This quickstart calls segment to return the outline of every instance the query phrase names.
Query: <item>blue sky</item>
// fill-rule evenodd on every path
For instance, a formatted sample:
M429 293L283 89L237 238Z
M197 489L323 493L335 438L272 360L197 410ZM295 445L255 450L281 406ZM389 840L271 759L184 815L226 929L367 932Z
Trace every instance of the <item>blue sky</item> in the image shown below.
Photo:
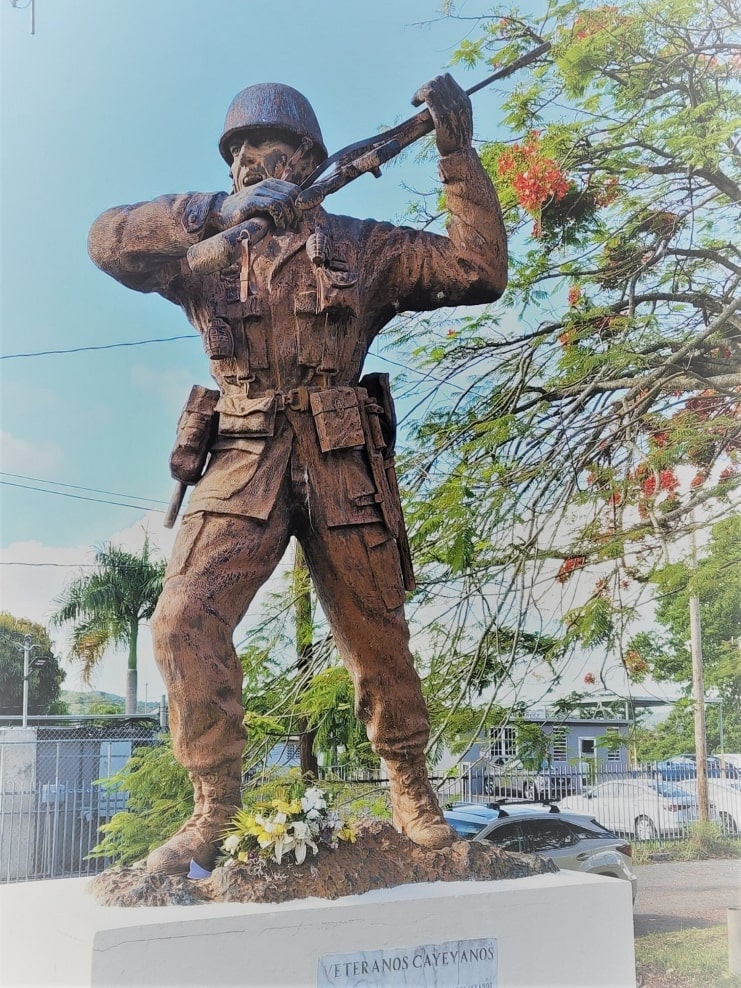
M46 624L59 590L91 559L91 547L110 540L136 550L145 532L166 555L173 541L157 513L171 493L168 459L178 415L192 384L210 382L200 343L179 309L158 297L130 292L97 270L87 256L86 241L91 221L108 206L150 199L162 193L229 189L228 171L216 148L227 108L234 94L253 82L278 81L294 85L312 101L330 152L412 114L411 96L421 83L447 68L455 46L476 23L440 17L440 0L374 0L373 4L334 0L295 0L283 5L237 0L36 0L36 34L31 36L29 11L0 4L2 35L2 362L2 448L0 496L2 608ZM331 199L330 210L401 221L414 192L431 192L437 183L435 163L410 156L376 180L366 175ZM493 86L474 96L475 128L490 139L496 132L501 90ZM105 659L95 686L123 694L126 664L120 655ZM161 684L144 634L140 662L140 697L159 695ZM468 88L484 74L457 67L453 74ZM486 5L459 2L458 15L477 15ZM79 348L79 352L26 357L9 355ZM177 336L189 338L145 345L111 346ZM65 686L77 689L80 678L71 670Z

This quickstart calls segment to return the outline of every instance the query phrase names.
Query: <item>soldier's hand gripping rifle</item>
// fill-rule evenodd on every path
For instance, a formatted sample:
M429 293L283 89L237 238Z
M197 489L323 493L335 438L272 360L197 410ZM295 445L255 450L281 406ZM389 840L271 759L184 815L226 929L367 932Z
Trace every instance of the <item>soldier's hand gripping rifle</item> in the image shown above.
M434 123L429 110L425 109L397 126L376 136L348 145L324 161L302 184L295 205L300 212L316 207L330 194L337 191L362 174L369 172L379 178L381 166L400 153L403 149L434 130ZM242 245L254 245L274 229L272 222L265 217L256 216L190 247L187 253L188 264L194 273L205 274L229 267L238 259ZM550 49L550 43L544 43L465 91L471 95L495 81L502 79L530 64ZM325 178L320 177L331 167L333 171Z

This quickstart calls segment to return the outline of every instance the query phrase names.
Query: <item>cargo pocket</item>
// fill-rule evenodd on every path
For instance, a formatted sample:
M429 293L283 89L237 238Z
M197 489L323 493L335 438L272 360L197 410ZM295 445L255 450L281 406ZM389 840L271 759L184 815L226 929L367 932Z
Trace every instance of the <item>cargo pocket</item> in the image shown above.
M398 548L395 540L382 525L364 525L360 530L366 546L376 587L388 610L394 610L405 603L405 592Z
M203 513L185 515L182 520L166 570L165 578L169 579L181 575L188 568L205 522Z

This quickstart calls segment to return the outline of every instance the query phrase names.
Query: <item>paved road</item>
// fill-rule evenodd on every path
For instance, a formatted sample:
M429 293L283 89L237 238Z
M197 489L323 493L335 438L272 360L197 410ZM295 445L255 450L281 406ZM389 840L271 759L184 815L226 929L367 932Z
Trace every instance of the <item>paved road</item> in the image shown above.
M692 927L705 927L723 925L727 922L726 909L732 905L741 905L741 859L731 859L669 863L659 863L637 866L633 869L638 877L638 892L634 909L634 929L637 936L652 932L674 931Z

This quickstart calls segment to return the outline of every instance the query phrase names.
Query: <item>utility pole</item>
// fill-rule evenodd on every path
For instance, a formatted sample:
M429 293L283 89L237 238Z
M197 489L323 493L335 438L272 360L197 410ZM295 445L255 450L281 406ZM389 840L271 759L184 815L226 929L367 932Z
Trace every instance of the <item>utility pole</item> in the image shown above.
M701 635L701 619L699 597L691 586L689 600L690 630L690 643L692 662L693 679L694 723L699 817L703 821L709 821L709 808L707 768L706 728L702 646ZM693 529L692 536L692 576L696 573L697 563L695 534Z

